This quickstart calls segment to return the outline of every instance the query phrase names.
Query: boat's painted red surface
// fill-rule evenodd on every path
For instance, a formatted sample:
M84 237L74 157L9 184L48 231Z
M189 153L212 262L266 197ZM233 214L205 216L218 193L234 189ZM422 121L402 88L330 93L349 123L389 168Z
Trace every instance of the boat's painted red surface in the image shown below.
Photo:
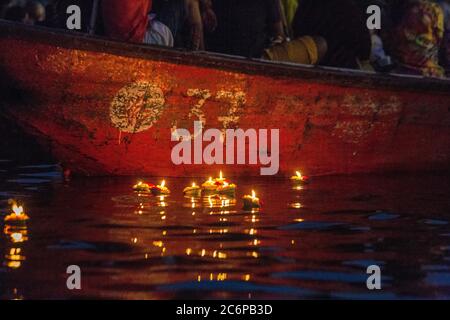
M171 129L177 128L193 129L193 121L201 119L207 128L280 129L280 175L290 175L298 168L312 175L397 171L449 170L450 166L450 81L381 75L289 65L279 65L254 61L117 43L61 32L32 28L0 21L0 78L3 114L15 121L49 148L60 161L75 172L90 175L198 176L223 169L230 175L260 175L260 166L242 165L189 165L175 166L171 159ZM136 101L136 95L144 94L139 105Z

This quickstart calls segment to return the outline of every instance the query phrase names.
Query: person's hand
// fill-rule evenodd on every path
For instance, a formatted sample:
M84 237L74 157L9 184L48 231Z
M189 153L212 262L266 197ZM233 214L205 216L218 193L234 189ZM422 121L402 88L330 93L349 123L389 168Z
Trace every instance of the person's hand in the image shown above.
M192 50L204 50L204 42L203 25L199 0L185 0L186 9L187 15L187 19L189 27L190 39L190 43L189 48Z
M271 47L281 44L286 41L286 40L287 39L282 36L276 36L278 37L271 38L270 41L270 47Z
M215 13L212 8L206 8L202 13L202 17L204 28L206 31L211 33L212 32L217 28L218 22L217 17Z

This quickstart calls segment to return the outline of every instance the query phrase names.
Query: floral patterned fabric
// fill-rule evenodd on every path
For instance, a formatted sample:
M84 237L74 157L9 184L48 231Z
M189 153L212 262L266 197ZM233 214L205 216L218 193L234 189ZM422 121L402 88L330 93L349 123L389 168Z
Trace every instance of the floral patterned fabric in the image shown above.
M446 66L445 66L448 78L449 76L450 78L450 1L446 0L448 1L442 1L440 4L444 12L445 22L445 32L446 38L445 36L444 50Z
M401 70L408 73L432 77L445 77L444 69L439 64L439 53L444 37L444 15L443 11L439 5L427 0L411 0L409 8L396 28L395 33L396 48L394 54Z

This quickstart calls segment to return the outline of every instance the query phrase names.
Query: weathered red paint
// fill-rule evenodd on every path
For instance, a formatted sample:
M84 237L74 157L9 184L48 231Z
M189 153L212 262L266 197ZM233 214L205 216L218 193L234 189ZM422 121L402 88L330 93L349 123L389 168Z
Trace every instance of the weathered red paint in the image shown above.
M63 164L76 172L89 175L197 176L216 171L220 168L204 165L174 166L171 161L170 129L175 126L192 130L193 123L203 112L207 128L222 128L231 109L238 108L225 122L228 127L280 129L280 175L291 175L297 168L312 175L394 171L449 170L450 163L450 83L445 81L374 75L253 62L223 57L211 57L154 48L121 44L5 23L0 23L0 60L2 92L7 105L3 112L45 143ZM151 127L136 133L121 132L113 123L110 116L111 102L122 88L143 80L162 90L164 97L164 105L159 118ZM224 168L228 175L259 175L259 166L235 165ZM20 100L7 94L17 89L23 95Z

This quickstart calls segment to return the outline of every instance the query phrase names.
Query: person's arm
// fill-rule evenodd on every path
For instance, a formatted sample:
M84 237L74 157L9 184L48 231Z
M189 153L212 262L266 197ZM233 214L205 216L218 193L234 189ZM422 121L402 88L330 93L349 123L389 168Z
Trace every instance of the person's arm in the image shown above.
M269 15L268 16L268 20L270 36L273 43L279 43L285 41L286 37L284 30L282 18L281 13L281 4L279 0L267 0L267 6Z
M282 21L281 21L273 24L271 30L272 28L272 40L273 38L275 43L282 42L286 40L285 32L284 31L284 27Z
M203 24L205 31L209 32L213 32L216 28L218 24L217 18L215 13L213 9L213 5L211 0L200 0L200 5L203 23Z
M190 49L195 50L204 50L204 40L203 25L202 18L200 10L200 0L185 0L186 11L187 15L187 21L190 34Z

